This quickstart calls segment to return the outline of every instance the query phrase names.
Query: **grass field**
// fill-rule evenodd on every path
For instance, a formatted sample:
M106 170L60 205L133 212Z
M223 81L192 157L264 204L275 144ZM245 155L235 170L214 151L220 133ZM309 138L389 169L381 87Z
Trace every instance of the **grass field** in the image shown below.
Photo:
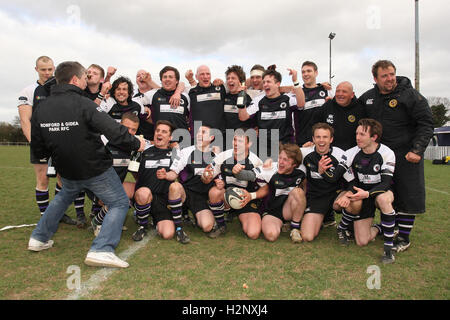
M230 224L228 233L223 237L215 240L209 239L198 229L191 227L185 228L191 239L191 244L181 245L174 240L164 241L152 232L144 243L136 243L130 238L136 228L130 210L125 224L129 229L123 232L121 241L116 251L119 256L126 255L131 267L122 270L95 268L84 265L83 261L93 239L92 231L62 224L54 237L55 244L52 249L37 253L25 250L33 227L0 231L0 250L1 262L0 299L12 300L20 299L175 299L288 300L311 299L375 299L401 300L406 299L450 299L449 254L450 242L449 238L450 224L448 217L450 190L450 166L433 165L428 160L425 165L427 193L427 214L417 217L412 234L412 245L407 251L397 255L395 264L383 266L380 262L383 243L381 238L361 249L354 244L342 248L338 243L335 228L325 228L313 243L291 244L288 233L283 233L278 241L270 243L263 239L249 240L242 233L237 218ZM32 167L29 163L29 147L0 147L0 228L5 226L38 223L39 212L34 199L35 178ZM367 272L369 266L379 266L381 273L381 288L369 289L367 283L372 274ZM67 283L76 284L71 276L81 275L81 290L69 289ZM87 198L85 209L87 216L92 206ZM56 179L51 179L50 188L52 197ZM76 217L73 206L67 212L72 217ZM79 273L67 272L69 267L77 269Z

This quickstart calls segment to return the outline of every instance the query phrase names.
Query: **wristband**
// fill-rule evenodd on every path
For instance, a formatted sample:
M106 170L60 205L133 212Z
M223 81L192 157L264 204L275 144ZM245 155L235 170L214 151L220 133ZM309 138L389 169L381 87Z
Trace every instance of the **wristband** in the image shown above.
M294 88L300 88L300 84L301 83L298 82L294 83Z
M101 93L98 93L97 98L101 100L105 99L104 98L104 94L103 96Z
M251 199L252 200L256 199L256 192L252 192L254 193L250 193Z

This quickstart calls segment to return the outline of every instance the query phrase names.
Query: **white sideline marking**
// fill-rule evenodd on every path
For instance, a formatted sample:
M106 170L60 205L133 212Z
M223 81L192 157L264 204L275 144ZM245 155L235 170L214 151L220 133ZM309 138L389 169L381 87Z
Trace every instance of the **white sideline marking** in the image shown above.
M98 288L101 283L105 281L115 272L121 270L121 268L105 268L100 269L96 272L86 281L81 283L81 288L68 295L64 300L77 300L90 294L90 292ZM127 249L118 255L118 257L125 261L128 259L139 250L145 246L149 241L155 237L157 233L156 230L152 229L143 240L132 245Z
M431 191L440 193L448 195L450 195L450 193L443 191L435 189L428 187L425 188Z

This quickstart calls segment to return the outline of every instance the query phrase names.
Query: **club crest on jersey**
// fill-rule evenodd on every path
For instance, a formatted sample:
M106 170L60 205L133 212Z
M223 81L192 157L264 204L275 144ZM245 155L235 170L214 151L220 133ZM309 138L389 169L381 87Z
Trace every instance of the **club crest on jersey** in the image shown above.
M287 103L286 102L282 102L280 105L280 108L285 109L287 107Z
M326 95L324 91L320 91L319 94L320 97L325 97L325 95Z
M255 203L251 203L250 205L253 209L257 209L257 205Z
M355 122L356 119L354 115L349 115L348 117L348 121L352 123Z
M333 114L329 114L326 121L327 123L332 124L334 123L334 116Z
M373 168L374 172L379 172L380 170L380 165L379 164L375 164Z
M373 99L367 99L366 102L367 105L372 104L373 104Z
M299 185L301 183L302 179L303 178L298 178L296 181L296 185Z
M393 99L389 101L389 105L391 108L395 108L397 106L398 102L396 99Z
M221 89L221 87L220 86L216 86L215 89L216 91L220 91Z

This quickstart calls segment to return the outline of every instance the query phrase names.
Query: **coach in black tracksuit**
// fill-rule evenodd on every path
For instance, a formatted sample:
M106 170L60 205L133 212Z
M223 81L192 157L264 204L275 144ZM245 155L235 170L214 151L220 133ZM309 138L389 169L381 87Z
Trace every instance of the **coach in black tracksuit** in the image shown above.
M396 219L399 229L399 236L394 246L394 250L398 252L406 250L410 245L409 235L413 226L415 214L425 213L425 187L423 154L433 134L433 122L431 110L426 99L412 87L410 80L406 77L396 76L396 69L392 62L385 60L380 60L373 65L372 72L376 84L373 88L364 93L359 99L365 106L368 117L378 120L383 126L383 133L381 142L389 147L395 152L396 160L396 166L394 176L394 205L398 214Z
M97 111L95 103L83 95L83 90L86 86L86 75L85 70L78 62L63 62L57 68L55 73L58 84L52 90L52 95L40 104L34 113L31 122L31 149L38 158L51 156L56 162L55 166L61 177L63 184L63 188L55 197L48 207L31 236L28 249L34 251L52 248L53 242L51 238L57 229L58 223L64 212L82 189L92 190L109 208L109 213L106 217L99 235L93 242L85 260L86 264L94 266L129 267L127 263L114 255L114 250L120 241L121 231L128 208L128 198L117 175L112 167L112 158L99 137L102 133L114 144L130 151L144 149L144 142L129 134L127 128L115 122L109 115Z

